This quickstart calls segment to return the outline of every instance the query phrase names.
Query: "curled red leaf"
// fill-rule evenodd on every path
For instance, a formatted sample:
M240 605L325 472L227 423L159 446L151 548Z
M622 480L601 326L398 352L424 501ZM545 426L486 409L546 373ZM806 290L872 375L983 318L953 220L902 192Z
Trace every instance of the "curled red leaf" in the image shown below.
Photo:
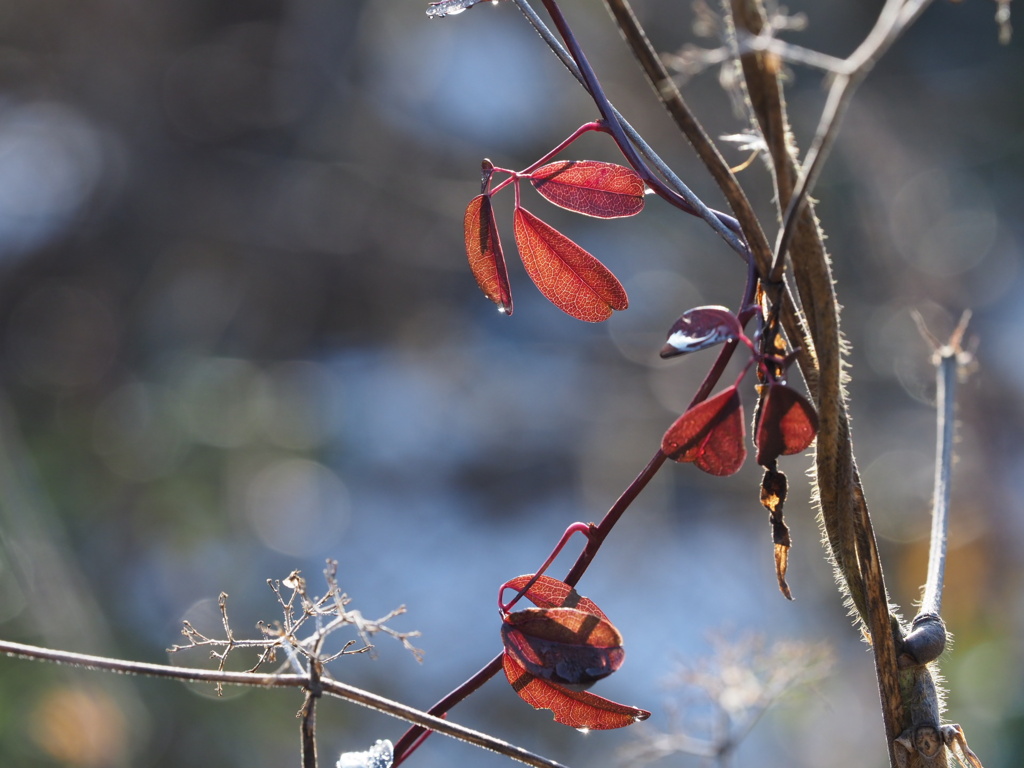
M577 729L606 730L624 727L648 718L651 712L614 702L586 691L574 691L544 680L530 673L507 652L503 657L503 666L506 676L514 691L525 701L536 709L550 709L556 721Z
M769 466L781 455L791 455L807 449L813 441L818 431L818 419L815 409L800 393L783 383L769 383L764 394L756 429L757 463L763 466Z
M666 432L662 440L662 451L676 462L691 462L707 473L718 476L732 475L739 470L746 456L744 440L745 429L742 406L737 388L733 385L711 398L691 408L681 415Z
M546 165L530 173L530 181L541 195L556 205L575 212L599 218L616 218L636 215L642 211L645 201L645 185L641 178L631 168L611 163L586 160L565 160Z
M506 615L502 625L502 638L507 653L512 655L530 673L551 682L584 688L616 671L624 661L621 633L605 618L575 608L530 608Z
M526 574L510 580L503 585L503 590L511 590L517 592L526 589L524 596L538 607L545 608L561 607L574 608L593 614L601 618L607 618L594 602L588 598L582 596L573 588L564 582L546 575L536 576L532 574Z
M598 260L574 242L523 208L516 208L514 215L515 238L525 269L543 295L557 307L575 318L589 322L599 322L607 319L614 310L625 310L628 305L628 298L624 288L610 271Z
M688 310L675 322L670 330L665 344L659 353L663 359L701 350L740 336L742 332L742 328L737 317L727 308L719 306L704 306Z
M527 574L506 582L502 589L520 591L539 607L504 615L502 624L503 666L506 676L516 693L534 708L552 710L556 721L578 729L612 729L626 726L650 716L649 712L617 703L578 689L586 687L619 668L624 658L621 635L592 600L581 596L570 585L550 577Z
M506 265L494 217L489 195L482 194L472 199L467 207L464 219L465 240L466 250L470 268L479 286L489 300L497 304L501 313L512 315L513 307Z

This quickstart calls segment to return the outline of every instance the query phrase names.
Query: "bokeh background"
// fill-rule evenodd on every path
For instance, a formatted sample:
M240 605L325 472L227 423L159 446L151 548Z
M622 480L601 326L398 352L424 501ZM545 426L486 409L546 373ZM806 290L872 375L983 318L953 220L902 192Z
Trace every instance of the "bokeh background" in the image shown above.
M642 216L614 223L573 217L528 193L527 206L603 259L627 285L632 308L595 327L564 317L533 289L508 245L516 307L508 319L481 296L464 262L461 219L485 156L504 167L525 167L596 112L510 4L483 5L454 19L427 21L424 0L152 0L9 0L0 7L0 632L5 639L163 663L184 619L217 632L216 595L225 591L235 635L257 637L256 622L281 618L267 581L299 568L318 592L325 559L334 558L352 607L373 619L404 603L394 629L422 631L423 663L383 636L375 660L363 654L334 662L336 677L425 709L498 652L497 585L536 568L570 522L597 520L653 454L663 431L687 404L713 352L666 364L655 353L679 312L700 303L734 304L742 289L743 265L702 225L653 198ZM854 437L893 597L910 614L924 575L935 432L929 352L909 317L917 308L940 337L971 307L978 366L963 388L945 616L956 642L942 666L951 688L950 719L960 722L988 768L1018 766L1024 749L1023 358L1024 37L999 46L992 1L937 2L862 86L817 197L833 255L850 355ZM581 584L626 635L627 663L596 692L655 711L650 721L622 732L581 735L526 707L499 678L450 717L575 766L610 766L658 730L707 736L720 720L702 694L670 683L720 644L751 638L827 645L833 662L827 675L784 698L736 749L735 765L882 766L885 760L871 657L847 619L822 550L803 475L808 459L795 456L784 463L791 480L793 604L779 596L755 468L723 481L676 464L665 468L624 518ZM7 766L280 766L298 764L298 692L211 690L62 668L0 658L0 762ZM613 100L710 205L723 203L644 85L599 2L564 3ZM790 3L810 24L788 40L845 56L867 32L882 2ZM402 723L331 699L319 708L321 760L402 734ZM635 0L660 49L718 45L693 33L694 10L686 0ZM687 80L686 94L714 136L744 131L714 67ZM436 736L412 758L419 767L507 765L506 759ZM802 146L823 102L821 74L794 68L788 97ZM566 157L616 160L609 140L588 135ZM770 222L770 194L758 163L740 175ZM741 664L724 676L734 704L751 692ZM510 234L510 199L498 199L499 227ZM207 667L201 650L172 660Z

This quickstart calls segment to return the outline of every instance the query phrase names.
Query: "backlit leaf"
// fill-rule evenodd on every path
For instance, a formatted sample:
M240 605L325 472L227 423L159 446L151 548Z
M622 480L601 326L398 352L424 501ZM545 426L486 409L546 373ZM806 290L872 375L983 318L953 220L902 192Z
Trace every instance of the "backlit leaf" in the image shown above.
M525 269L543 295L557 307L575 318L589 322L599 322L609 318L613 310L625 310L629 304L625 290L612 273L598 260L574 242L524 209L516 208L514 215L515 238Z
M767 467L780 456L798 453L808 448L815 438L818 428L818 417L812 405L798 392L786 385L778 383L769 383L764 394L756 429L757 463Z
M636 215L643 209L645 201L645 186L643 181L632 169L612 163L584 160L580 161L568 160L551 163L540 168L530 174L530 180L539 193L554 204L572 211L599 218L616 218Z
M484 193L472 199L467 207L464 219L465 243L470 268L478 284L488 299L497 304L502 313L511 315L513 310L512 300L506 265L489 196Z
M502 624L502 637L506 652L512 655L530 673L551 682L584 688L616 671L624 661L621 633L606 619L574 608L531 608L506 615Z
M745 429L742 406L736 386L730 386L717 395L689 409L667 430L662 440L662 451L676 462L691 462L707 473L720 476L730 475L740 470L746 455L744 440Z
M506 676L516 693L525 701L537 709L551 709L556 721L577 729L606 730L624 727L649 717L650 712L616 703L585 691L573 691L541 679L531 674L507 652L503 657L503 665Z
M670 330L665 344L659 353L663 359L704 349L741 335L742 328L738 319L729 309L719 306L704 306L688 310L675 322Z
M523 595L536 605L542 608L564 607L569 608L575 608L602 618L607 618L594 602L588 598L582 596L566 583L548 576L540 575ZM534 578L534 574L526 574L515 578L505 583L503 589L519 592Z

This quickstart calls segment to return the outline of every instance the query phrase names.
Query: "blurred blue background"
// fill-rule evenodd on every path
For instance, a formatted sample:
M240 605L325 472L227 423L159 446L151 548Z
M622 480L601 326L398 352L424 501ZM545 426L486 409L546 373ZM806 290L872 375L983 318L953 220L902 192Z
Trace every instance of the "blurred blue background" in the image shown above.
M335 677L425 709L498 652L497 585L537 567L570 522L598 520L654 453L662 433L688 402L714 353L666 363L655 354L675 316L692 305L738 301L744 267L703 225L653 198L638 218L610 222L574 217L525 192L528 207L600 257L626 284L632 307L599 326L580 324L548 305L528 281L507 238L516 315L502 318L476 288L463 254L461 213L478 188L480 159L521 169L597 114L511 4L483 5L457 18L428 22L422 0L252 0L248 2L11 0L0 7L0 633L9 640L162 663L185 618L217 632L216 596L224 590L236 636L257 637L256 622L281 618L267 581L300 568L316 593L326 558L338 559L340 585L370 619L406 604L393 628L422 631L423 664L384 636L376 658L349 656L332 665ZM934 440L930 355L908 314L917 308L940 337L971 307L979 366L962 390L945 616L956 644L941 666L952 691L949 709L989 768L1019 766L1024 744L1022 553L1024 318L1021 311L1024 153L1024 41L998 46L993 2L936 3L862 86L816 197L833 256L850 355L854 438L892 594L909 616L924 577ZM667 466L625 516L580 585L626 635L627 663L595 692L654 711L652 720L621 732L580 735L525 705L497 678L450 718L572 765L617 765L616 752L672 727L707 736L707 705L665 681L713 650L713 638L826 643L835 661L828 676L784 699L737 749L735 765L884 765L872 659L847 619L822 550L804 476L807 457L789 458L793 604L778 594L755 468L723 481L684 466ZM229 690L220 701L209 690L0 659L0 753L6 766L277 766L298 764L298 692ZM599 3L566 0L565 6L612 99L709 205L721 199L652 97ZM837 55L849 54L871 26L881 2L790 3L810 25L787 39ZM329 699L318 710L321 760L402 735L402 723ZM675 0L634 1L660 50L718 43L694 38L692 4ZM687 81L685 93L714 136L744 131L713 69ZM806 146L824 97L819 73L791 71L789 100L799 144ZM409 766L506 765L508 760L434 736ZM764 170L757 163L741 174L766 221L773 221ZM565 157L616 160L610 140L587 135ZM496 200L500 230L510 235L510 197ZM199 651L173 656L175 663L210 665ZM563 574L575 550L552 569Z

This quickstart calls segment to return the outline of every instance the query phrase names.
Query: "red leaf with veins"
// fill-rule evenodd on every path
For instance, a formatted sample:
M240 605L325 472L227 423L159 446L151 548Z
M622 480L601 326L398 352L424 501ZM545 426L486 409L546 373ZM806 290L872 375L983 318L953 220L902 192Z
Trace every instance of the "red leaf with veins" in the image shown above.
M488 299L497 304L501 313L512 315L513 307L506 265L489 196L484 193L472 199L467 207L464 219L465 243L470 268L478 284Z
M711 398L689 409L667 430L662 440L662 451L676 462L692 462L700 469L712 475L721 476L735 474L742 465L746 455L744 440L745 429L742 406L737 388L733 385Z
M576 608L582 611L593 614L601 618L607 618L592 600L582 596L566 583L551 577L542 575L538 577L523 595L536 605L542 608L564 607L569 608ZM515 578L505 583L502 588L517 592L521 590L534 578L534 574L527 574Z
M636 215L642 211L645 201L645 185L641 178L631 168L611 163L585 160L579 161L568 160L555 162L541 167L529 175L530 180L539 193L554 204L572 211L599 218L616 218Z
M556 721L580 729L612 729L626 726L649 717L649 712L619 704L581 690L572 690L564 685L586 686L614 671L621 665L624 655L620 634L593 601L581 596L568 584L550 577L527 574L505 582L503 590L526 590L523 595L541 607L508 614L502 620L502 635L504 647L503 665L506 676L516 693L534 708L552 710Z
M815 409L801 394L784 384L772 383L767 385L756 429L757 463L766 467L781 455L789 455L801 452L810 446L818 432L818 419Z
M557 307L575 318L589 322L599 322L609 318L613 310L625 310L629 304L625 290L616 278L603 264L581 247L521 207L514 210L515 238L525 269L543 295Z
M551 709L556 721L577 729L606 730L624 727L649 717L650 712L616 703L588 692L570 690L544 680L531 674L509 654L505 653L503 657L503 665L506 676L516 693L525 701L537 709Z
M511 655L530 673L547 681L581 688L585 688L616 671L625 659L621 633L606 619L578 609L564 608L531 608L506 615L502 625L502 637L506 652Z

